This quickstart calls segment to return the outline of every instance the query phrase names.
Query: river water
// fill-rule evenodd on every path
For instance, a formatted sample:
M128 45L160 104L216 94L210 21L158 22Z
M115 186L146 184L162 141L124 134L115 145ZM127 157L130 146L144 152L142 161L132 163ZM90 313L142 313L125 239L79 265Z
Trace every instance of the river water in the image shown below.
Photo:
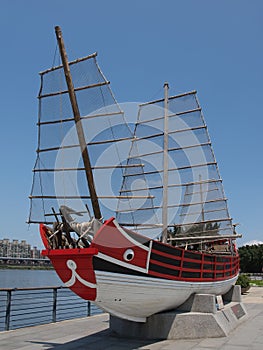
M56 291L56 321L59 321L81 317L85 317L89 314L94 315L102 312L95 304L89 303L76 295L67 288L57 289L51 288L40 290L12 290L8 297L8 292L3 290L6 288L23 288L60 287L64 285L54 270L35 270L13 269L0 269L0 331L11 329L15 329L35 325L49 323L54 321L54 291ZM12 298L8 309L8 298Z
M0 288L16 288L37 287L58 286L62 286L63 282L59 278L54 270L35 270L13 269L0 269Z

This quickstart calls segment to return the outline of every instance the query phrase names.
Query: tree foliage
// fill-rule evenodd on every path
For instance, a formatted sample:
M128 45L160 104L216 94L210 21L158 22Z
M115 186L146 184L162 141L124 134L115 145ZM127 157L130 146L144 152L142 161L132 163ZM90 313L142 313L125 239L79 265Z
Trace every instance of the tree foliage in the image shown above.
M249 287L250 283L250 279L247 275L243 274L240 274L238 277L236 284L241 286L241 288L245 288Z
M240 257L240 264L241 272L246 273L262 273L263 271L263 245L254 245L250 246L246 245L247 246L240 247L238 250Z
M192 237L190 236L209 235L218 235L219 233L220 224L216 222L217 223L208 222L210 223L201 223L193 225L177 226L175 225L173 228L168 230L168 233L171 238L174 238L184 236L182 237L187 236Z
M197 237L208 235L206 236L215 236L219 234L219 232L220 224L216 222L217 223L208 222L210 223L201 223L193 225L178 226L174 225L173 229L168 229L168 239L172 239L171 245L175 246L181 243L183 241L176 241L176 238L186 237ZM185 238L185 243L187 240L187 238Z

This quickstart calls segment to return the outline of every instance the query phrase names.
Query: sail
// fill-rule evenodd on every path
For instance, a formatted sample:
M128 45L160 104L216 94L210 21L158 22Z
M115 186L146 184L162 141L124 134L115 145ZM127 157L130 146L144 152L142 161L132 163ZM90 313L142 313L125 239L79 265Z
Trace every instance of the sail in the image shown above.
M171 236L181 237L194 236L233 235L233 229L227 206L227 202L208 132L195 91L187 93L168 98L166 107L163 99L140 105L137 123L135 128L133 141L127 164L138 163L144 164L142 168L126 168L120 193L124 198L119 200L117 215L118 220L123 226L138 228L144 233L152 237L160 235L163 227L163 215L167 215L168 231ZM153 198L145 200L136 200L125 199L126 194L132 196L139 193L150 194ZM168 141L166 153L164 147L164 140L166 136ZM167 194L167 203L162 199L166 190ZM168 165L165 172L165 157ZM163 187L167 182L167 189Z
M93 216L91 201L81 152L75 122L63 69L62 65L40 72L41 82L39 97L38 136L37 157L33 172L33 184L30 199L30 210L29 223L53 223L59 214L59 206L65 205L84 215L83 220L89 220L87 207ZM125 143L130 141L132 134L124 118L123 113L112 94L109 84L97 64L96 53L69 63L75 93L80 113L80 117L89 154L97 194L102 214L104 217L112 216L116 210L118 193L127 157Z

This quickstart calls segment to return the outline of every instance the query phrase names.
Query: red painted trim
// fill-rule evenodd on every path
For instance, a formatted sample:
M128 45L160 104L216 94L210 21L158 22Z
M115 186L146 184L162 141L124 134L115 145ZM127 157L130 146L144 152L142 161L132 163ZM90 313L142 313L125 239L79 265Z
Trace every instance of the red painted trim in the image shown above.
M177 256L170 254L154 249L152 249L152 253L163 256L168 258L177 260L181 260L181 257L179 256ZM198 260L193 260L196 261Z
M46 235L46 231L47 229L45 225L44 224L40 224L39 227L40 235L43 243L46 249L50 248Z
M50 257L49 256L53 257L54 256L68 256L91 255L97 255L98 253L98 249L94 248L84 248L80 249L76 248L71 248L73 249L50 249L42 250L42 255L46 256Z
M236 273L234 274L226 277L208 278L188 278L175 276L163 274L153 271L149 271L149 276L154 276L167 279L167 280L171 280L187 282L200 282L198 283L208 282L225 281L230 279L236 276L238 274ZM197 271L195 270L195 272L199 272Z
M153 259L150 259L150 263L154 263L153 264L161 266L166 267L172 270L180 270L180 266L176 266L167 264Z

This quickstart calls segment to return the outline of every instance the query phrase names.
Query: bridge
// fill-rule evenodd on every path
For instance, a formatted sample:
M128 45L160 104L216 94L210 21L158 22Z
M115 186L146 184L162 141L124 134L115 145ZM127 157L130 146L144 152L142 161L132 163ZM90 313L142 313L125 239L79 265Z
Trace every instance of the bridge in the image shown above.
M21 266L52 266L50 260L45 258L32 258L12 257L1 257L0 255L0 265L4 265Z

